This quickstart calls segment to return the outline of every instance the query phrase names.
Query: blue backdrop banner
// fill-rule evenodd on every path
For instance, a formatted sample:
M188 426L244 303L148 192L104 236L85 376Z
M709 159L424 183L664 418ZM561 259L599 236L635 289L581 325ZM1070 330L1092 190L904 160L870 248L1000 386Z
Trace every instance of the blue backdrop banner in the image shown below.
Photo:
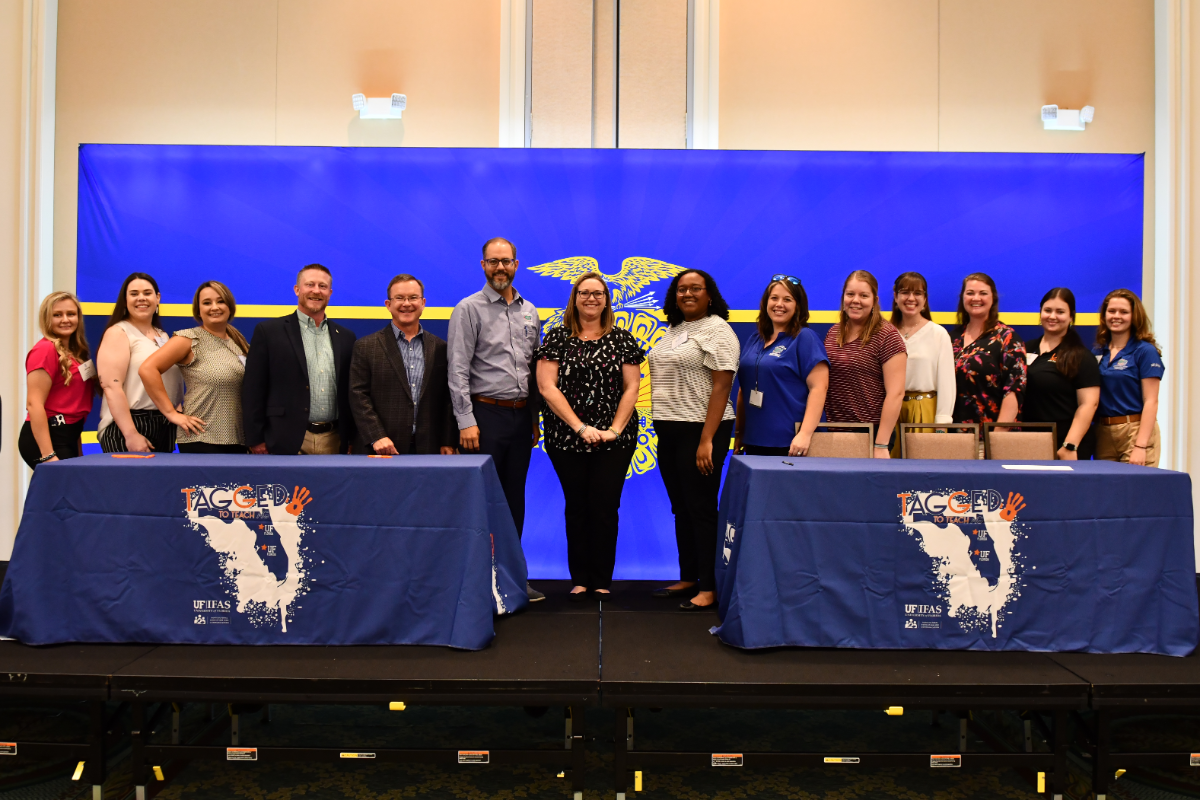
M836 310L843 278L851 269L870 269L886 290L898 273L915 269L928 277L934 311L953 311L962 276L984 270L996 279L1004 312L1034 312L1045 289L1062 284L1074 289L1081 312L1095 312L1104 294L1118 285L1141 291L1144 156L1105 155L731 151L362 148L86 145L80 151L77 286L85 303L112 303L126 274L143 270L158 278L166 303L189 303L198 282L214 278L230 284L240 304L280 308L240 311L247 333L254 315L278 314L295 301L292 292L297 267L319 261L334 272L334 315L361 334L386 324L369 316L380 311L389 277L411 272L426 282L429 328L443 334L448 308L483 285L479 246L494 235L515 241L521 265L515 285L540 308L555 310L566 301L571 276L592 265L611 276L619 322L649 347L664 325L655 313L669 277L685 267L712 272L746 334L768 277L782 271L802 278L814 311ZM647 378L638 403L642 434L624 495L616 577L669 578L676 574L674 535L667 500L657 473ZM531 465L525 547L533 577L567 577L561 491L544 452Z

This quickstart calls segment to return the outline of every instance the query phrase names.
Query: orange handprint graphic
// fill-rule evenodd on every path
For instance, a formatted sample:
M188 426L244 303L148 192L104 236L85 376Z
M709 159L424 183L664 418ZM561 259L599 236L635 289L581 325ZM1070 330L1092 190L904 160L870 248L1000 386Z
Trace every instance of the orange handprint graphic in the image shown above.
M1026 507L1023 497L1020 493L1009 492L1007 501L1004 507L999 513L1000 518L1006 521L1012 521L1020 510Z
M312 501L311 495L306 487L295 486L291 501L285 507L285 511L294 516L298 516L302 513L304 506Z

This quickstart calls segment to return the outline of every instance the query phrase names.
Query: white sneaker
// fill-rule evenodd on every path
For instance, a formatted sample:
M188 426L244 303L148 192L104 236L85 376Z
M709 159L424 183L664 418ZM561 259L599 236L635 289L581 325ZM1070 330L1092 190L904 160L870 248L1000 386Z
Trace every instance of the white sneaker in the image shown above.
M537 590L527 583L527 595L529 602L537 602L545 599L545 594Z

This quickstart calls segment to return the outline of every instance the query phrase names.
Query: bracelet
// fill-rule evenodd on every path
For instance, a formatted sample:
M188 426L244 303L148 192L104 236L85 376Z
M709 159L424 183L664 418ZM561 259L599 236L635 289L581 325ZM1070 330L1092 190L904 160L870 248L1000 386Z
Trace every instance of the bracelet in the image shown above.
M35 464L39 464L47 462L51 459L57 457L56 453L52 451L50 454L43 456L36 460Z
M622 435L622 431L615 428L615 426L611 426L608 430L618 437Z
M589 427L585 422L577 431L577 435L578 435L582 436L583 432Z
M1133 447L1135 449L1147 449L1147 446L1142 446L1134 444Z
M883 444L875 443L874 446L875 449L886 449L884 450L890 449L888 444Z

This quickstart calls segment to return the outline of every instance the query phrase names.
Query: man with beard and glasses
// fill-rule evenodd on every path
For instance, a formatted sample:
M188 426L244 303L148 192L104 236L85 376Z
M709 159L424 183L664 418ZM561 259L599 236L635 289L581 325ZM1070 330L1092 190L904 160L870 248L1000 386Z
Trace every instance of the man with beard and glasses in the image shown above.
M246 442L252 453L323 455L348 452L357 434L349 404L349 374L356 334L328 319L325 312L332 292L331 272L321 264L310 264L300 269L294 289L298 304L297 311L280 318L261 322L256 326L245 361L243 388L243 421Z
M514 289L512 283L518 267L515 244L499 236L484 243L481 264L488 282L482 290L461 300L452 312L447 336L450 394L459 433L459 452L492 455L519 536L522 530L525 513L525 486L532 450L539 438L537 386L534 369L534 355L540 343L540 322L537 308ZM529 601L543 600L545 595L527 585Z

